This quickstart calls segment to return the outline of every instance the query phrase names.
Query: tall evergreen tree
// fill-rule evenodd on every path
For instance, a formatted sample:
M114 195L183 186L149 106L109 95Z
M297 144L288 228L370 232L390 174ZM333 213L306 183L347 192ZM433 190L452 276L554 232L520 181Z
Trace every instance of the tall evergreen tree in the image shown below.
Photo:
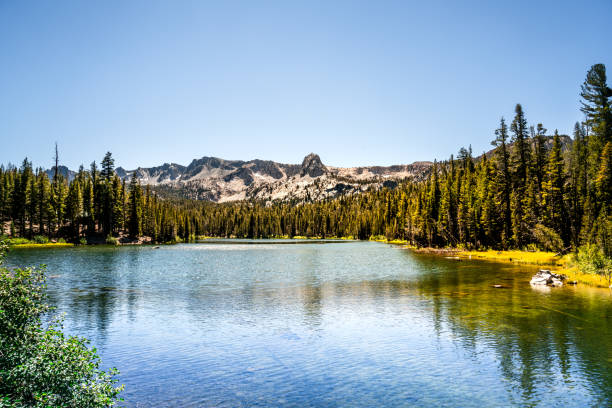
M142 201L142 191L135 171L132 176L129 188L129 206L128 229L129 235L134 238L139 237L142 233L142 220L143 216Z
M500 127L495 131L496 137L492 143L496 148L495 152L497 164L497 180L499 192L497 202L501 208L502 222L502 231L501 244L506 249L511 243L512 230L511 213L511 198L512 184L510 172L510 157L507 144L508 137L507 128L504 118L500 119Z
M107 152L104 157L101 163L101 168L100 175L103 180L107 182L110 182L114 173L114 160L111 152Z
M610 108L610 99L612 96L612 89L607 86L606 66L602 64L596 64L591 67L581 88L582 105L581 110L586 116L586 122L595 138L593 145L597 146L597 149L603 149L605 143L612 141L612 112Z
M514 188L511 197L513 239L516 245L520 247L524 245L526 241L528 232L525 222L525 205L533 204L529 198L529 194L527 194L528 172L531 165L531 144L529 143L528 136L527 122L521 105L517 104L515 108L515 116L511 125L513 147L512 151L513 183Z
M533 139L534 160L533 161L534 170L534 174L537 179L537 186L539 191L544 181L544 177L546 170L547 162L546 139L546 135L547 129L543 127L542 123L538 123L535 132Z
M565 181L563 156L562 156L560 139L557 131L555 131L552 148L549 154L547 177L543 195L545 212L546 216L545 219L547 226L558 233L565 242L567 242L568 234L568 230L566 220L566 211L564 199L564 189Z

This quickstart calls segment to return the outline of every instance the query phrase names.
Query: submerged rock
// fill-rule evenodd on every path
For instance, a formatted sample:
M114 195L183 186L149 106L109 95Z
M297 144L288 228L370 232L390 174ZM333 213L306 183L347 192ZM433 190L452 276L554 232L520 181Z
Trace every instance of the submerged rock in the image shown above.
M547 286L558 287L563 286L563 282L566 278L566 276L561 274L557 274L552 272L548 270L540 270L537 274L532 277L530 284L534 286Z

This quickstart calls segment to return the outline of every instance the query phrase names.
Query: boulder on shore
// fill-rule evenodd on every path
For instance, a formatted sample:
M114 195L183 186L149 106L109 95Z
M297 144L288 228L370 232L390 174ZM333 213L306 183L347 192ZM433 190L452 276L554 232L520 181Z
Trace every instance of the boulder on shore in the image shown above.
M530 284L535 286L544 285L548 286L557 287L563 286L563 281L567 278L565 275L559 274L554 273L548 270L541 270L531 278Z

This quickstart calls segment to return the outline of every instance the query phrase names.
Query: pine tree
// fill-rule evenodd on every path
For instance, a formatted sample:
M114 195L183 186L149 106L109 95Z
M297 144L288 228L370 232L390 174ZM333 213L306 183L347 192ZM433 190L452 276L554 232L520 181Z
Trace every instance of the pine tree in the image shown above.
M66 217L70 223L70 228L72 231L72 236L78 238L80 234L80 219L82 211L82 196L78 180L74 180L69 186L66 201Z
M508 139L507 128L503 117L500 122L500 127L495 131L496 138L492 144L496 147L497 173L498 193L497 203L501 207L502 223L502 231L501 244L503 248L507 248L511 242L511 228L512 224L511 219L511 198L512 184L509 165L509 153L507 147L507 137Z
M524 222L525 218L525 200L529 198L526 191L528 182L527 177L529 169L531 166L531 148L528 140L527 127L527 123L521 105L517 104L515 108L515 116L511 125L513 146L512 152L513 182L513 191L511 195L512 222L513 238L516 245L520 247L526 243L527 227Z
M103 180L107 182L110 182L114 173L114 160L112 156L111 152L107 152L103 159L101 163L101 170L100 175Z
M84 224L87 228L88 234L92 234L95 232L94 215L94 202L93 183L90 177L86 177L83 183L82 195Z
M481 205L482 209L480 218L480 222L482 229L483 237L482 239L485 246L491 246L495 245L499 242L498 238L499 234L498 229L498 211L495 200L497 193L495 179L495 168L492 162L486 159L486 156L483 156L483 160L481 176L481 186L479 190L482 204Z
M112 234L117 233L125 227L122 223L124 218L123 213L125 197L122 186L122 182L116 174L112 177L111 184L110 192L111 210L111 220L110 233Z
M142 191L135 172L133 172L129 188L129 206L128 229L129 235L133 238L141 236L142 232Z
M512 141L514 144L513 148L512 161L514 176L514 186L520 190L524 190L527 183L527 173L531 160L531 148L528 140L527 127L527 123L521 105L517 104L515 108L515 116L511 125L511 130L513 134Z
M567 243L568 231L566 224L566 212L564 198L564 164L561 149L560 139L557 131L555 131L552 148L549 155L547 177L543 195L545 212L546 216L545 218L546 226L552 229Z
M601 166L602 155L604 147L607 143L612 141L612 114L609 100L612 96L612 90L607 86L606 67L602 64L596 64L591 67L581 88L582 106L581 110L586 116L585 124L590 131L587 139L588 157L587 188L582 225L584 231L582 235L586 241L592 242L593 238L597 233L599 225L602 220L607 220L610 213L610 206L598 200L598 189L594 181L598 176Z
M455 166L452 154L449 161L449 171L443 170L443 178L440 189L441 189L441 194L439 208L438 221L440 233L449 241L454 241L455 246L458 242L457 241L455 232L456 226L455 222L456 218L456 198L454 192Z
M533 160L534 169L534 173L537 179L537 183L538 193L541 193L541 187L544 181L544 177L546 170L547 163L546 140L546 135L547 129L543 127L542 123L538 123L533 139L534 161Z
M603 149L600 160L600 167L595 180L595 183L597 191L597 196L600 203L605 204L609 207L612 205L612 142L607 142Z
M576 123L574 127L574 138L571 152L569 156L568 174L569 178L569 210L571 222L571 242L576 249L579 246L584 214L584 207L587 195L588 185L587 174L588 170L587 166L588 162L588 150L586 142L586 136L584 128L580 123Z
M8 188L6 180L6 173L4 169L4 166L0 166L0 235L4 235L5 231L4 230L4 224L6 217L7 219L7 214L6 210L8 203Z
M27 204L30 199L30 179L32 176L32 165L26 158L23 162L20 170L15 178L12 196L11 198L12 208L12 219L17 222L19 232L21 236L26 236L26 214Z
M610 108L610 99L612 96L612 89L607 86L606 67L602 64L596 64L591 67L581 88L582 105L581 110L586 116L586 123L595 137L592 145L596 147L598 154L606 143L612 141L612 112Z
M45 235L51 235L51 220L54 214L51 199L51 186L47 174L41 170L38 175L37 198L38 205L37 206L38 213L37 218L37 222L39 226L38 234Z
M54 234L58 233L64 219L65 209L66 189L66 184L62 175L58 173L54 178L51 187L50 201L53 212L51 219L52 230Z

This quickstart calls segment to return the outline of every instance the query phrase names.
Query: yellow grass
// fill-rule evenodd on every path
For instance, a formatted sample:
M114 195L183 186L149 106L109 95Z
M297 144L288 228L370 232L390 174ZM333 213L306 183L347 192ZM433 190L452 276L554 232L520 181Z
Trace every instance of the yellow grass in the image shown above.
M509 262L521 264L536 265L554 267L554 272L566 275L569 281L573 281L590 286L607 288L609 284L606 278L600 275L581 272L576 266L572 264L572 255L558 256L552 252L532 252L513 250L515 251L503 251L487 250L485 251L458 251L455 255L463 258L489 260L494 261Z
M478 259L497 261L510 262L522 264L560 266L564 266L566 262L564 258L556 255L552 252L531 252L515 250L505 251L485 250L487 251L459 251L456 255L463 258Z
M27 243L25 244L20 244L12 245L11 248L27 249L28 248L53 248L68 247L72 247L75 245L71 243L46 243L42 244L32 243Z
M584 273L579 271L577 267L572 267L562 270L562 273L567 276L569 281L575 281L579 283L591 286L598 287L602 287L606 288L610 285L607 280L604 276L595 274L590 274Z
M408 241L406 240L394 239L396 240L386 240L385 242L389 244L398 245L408 245Z
M370 236L369 241L381 242L389 244L398 245L407 245L409 241L405 240L395 239L391 240L387 239L384 235L378 235L374 236Z

